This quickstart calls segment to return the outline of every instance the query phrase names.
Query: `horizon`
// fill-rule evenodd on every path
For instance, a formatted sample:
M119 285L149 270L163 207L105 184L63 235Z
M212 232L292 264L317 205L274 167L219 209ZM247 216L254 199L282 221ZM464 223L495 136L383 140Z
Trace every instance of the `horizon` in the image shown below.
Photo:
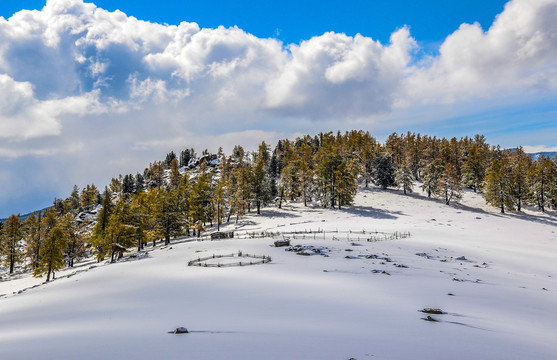
M25 214L49 205L55 197L66 197L74 184L107 184L112 176L138 171L168 152L191 147L215 151L221 145L228 153L236 143L250 150L263 140L274 146L278 139L335 130L363 129L382 142L390 133L407 131L440 137L460 137L484 134L490 144L507 148L523 146L527 152L557 151L557 40L552 36L557 30L551 15L557 10L557 0L544 0L533 3L522 0L449 4L432 1L418 4L399 0L396 6L355 1L342 6L337 1L300 3L288 2L280 9L248 2L197 4L158 4L142 1L121 1L117 6L108 1L51 0L45 5L44 1L24 1L0 5L0 88L6 96L0 103L0 219L16 213Z

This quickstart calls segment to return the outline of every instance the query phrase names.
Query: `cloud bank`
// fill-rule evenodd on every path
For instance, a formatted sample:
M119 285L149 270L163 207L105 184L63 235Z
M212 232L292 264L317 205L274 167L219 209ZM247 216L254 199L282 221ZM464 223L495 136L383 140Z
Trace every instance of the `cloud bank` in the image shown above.
M8 19L0 18L0 134L0 158L3 173L0 198L26 195L25 190L3 180L15 178L29 158L42 170L70 161L74 163L40 180L47 191L66 193L73 182L82 184L88 179L102 182L119 172L134 171L167 152L170 148L232 146L235 140L250 141L254 134L272 141L291 133L340 128L351 123L367 129L391 121L411 125L413 120L396 119L396 113L438 104L469 104L478 99L485 101L526 96L555 97L557 86L557 0L511 0L486 32L477 24L464 24L444 40L437 55L423 56L408 26L394 31L387 45L367 37L328 32L297 44L284 44L275 39L260 39L238 28L201 29L195 22L183 22L176 26L145 22L118 11L110 12L79 0L48 0L43 10L21 11ZM107 164L106 158L121 160Z

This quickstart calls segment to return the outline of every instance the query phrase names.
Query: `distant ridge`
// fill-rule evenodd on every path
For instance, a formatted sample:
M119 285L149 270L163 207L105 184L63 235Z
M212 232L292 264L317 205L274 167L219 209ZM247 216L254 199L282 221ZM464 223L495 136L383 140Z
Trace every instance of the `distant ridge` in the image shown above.
M24 220L31 215L31 214L36 213L40 211L42 212L48 209L48 207L40 210L36 210L26 214L22 215L20 215L20 219L23 221ZM0 221L0 223L2 223L8 219L6 218L1 218Z
M556 155L557 157L557 152L538 152L536 153L529 153L529 154L535 162L540 156L545 156L551 159L553 159Z

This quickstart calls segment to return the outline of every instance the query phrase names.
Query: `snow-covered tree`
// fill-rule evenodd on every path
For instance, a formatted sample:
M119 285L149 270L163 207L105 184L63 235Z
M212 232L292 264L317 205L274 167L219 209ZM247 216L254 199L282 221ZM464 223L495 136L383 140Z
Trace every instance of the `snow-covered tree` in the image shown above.
M412 192L414 183L413 174L411 169L407 161L396 171L396 177L395 179L398 186L402 188L405 195L409 192Z
M462 189L460 176L459 176L455 167L451 163L447 163L443 174L439 180L439 183L435 193L437 197L444 198L446 205L449 205L452 200L457 200L462 198Z
M381 186L383 189L387 189L389 187L396 187L395 175L396 169L392 159L390 155L382 155L374 158L372 163L374 183L378 186Z
M429 198L433 195L435 195L439 186L439 180L443 175L445 169L439 160L435 160L429 164L426 168L424 179L424 182L422 186L422 190L427 192L428 198Z

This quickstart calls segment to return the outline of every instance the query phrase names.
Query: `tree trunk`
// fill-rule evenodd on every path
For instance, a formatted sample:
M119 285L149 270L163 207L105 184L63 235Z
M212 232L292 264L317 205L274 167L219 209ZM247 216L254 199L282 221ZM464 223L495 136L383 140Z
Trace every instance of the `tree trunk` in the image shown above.
M217 199L217 231L220 231L220 204Z
M47 274L46 282L49 282L50 280L51 269L51 265L49 263Z
M257 214L259 215L260 213L261 201L259 200L256 201L257 209Z
M12 250L10 253L10 272L8 273L13 274L14 270L15 260L14 252Z

